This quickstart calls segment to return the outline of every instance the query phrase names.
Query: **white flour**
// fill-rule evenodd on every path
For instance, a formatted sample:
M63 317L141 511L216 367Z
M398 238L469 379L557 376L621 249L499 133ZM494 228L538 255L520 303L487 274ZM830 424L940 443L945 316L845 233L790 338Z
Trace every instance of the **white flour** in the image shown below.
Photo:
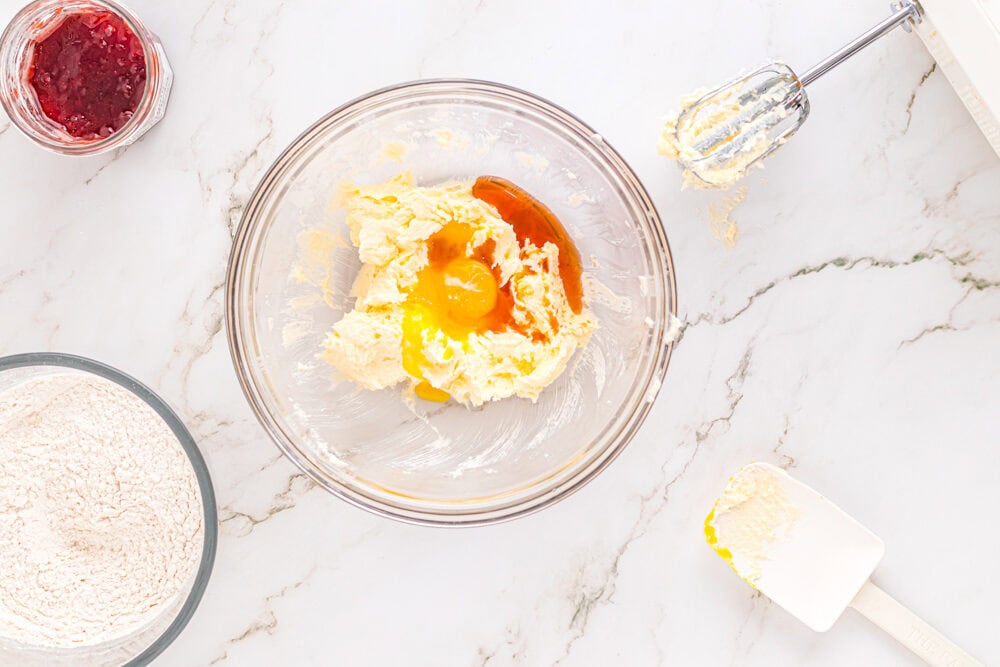
M123 637L151 622L184 592L198 564L202 548L203 521L200 495L192 465L169 427L148 405L118 385L94 375L68 372L35 378L0 393L0 638L46 648L92 645Z

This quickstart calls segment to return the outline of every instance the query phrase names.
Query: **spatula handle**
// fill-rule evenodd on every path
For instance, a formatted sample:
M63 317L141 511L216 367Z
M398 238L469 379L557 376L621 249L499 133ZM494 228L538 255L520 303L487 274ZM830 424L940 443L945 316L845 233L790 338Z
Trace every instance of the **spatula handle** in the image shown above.
M849 605L855 609L933 667L985 667L981 663L949 640L912 612L875 585L869 581L862 588Z

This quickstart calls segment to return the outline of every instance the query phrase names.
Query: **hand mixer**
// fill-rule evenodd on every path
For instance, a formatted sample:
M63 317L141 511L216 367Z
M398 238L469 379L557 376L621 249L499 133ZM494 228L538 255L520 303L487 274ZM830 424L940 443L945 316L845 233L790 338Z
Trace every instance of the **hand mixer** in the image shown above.
M909 32L911 25L920 21L921 9L915 0L901 0L891 5L892 14L880 23L798 77L785 63L774 62L736 79L700 97L681 111L676 120L674 140L677 148L677 159L685 170L709 187L727 187L744 175L749 168L773 152L798 130L808 116L810 105L804 89L829 71L900 25Z

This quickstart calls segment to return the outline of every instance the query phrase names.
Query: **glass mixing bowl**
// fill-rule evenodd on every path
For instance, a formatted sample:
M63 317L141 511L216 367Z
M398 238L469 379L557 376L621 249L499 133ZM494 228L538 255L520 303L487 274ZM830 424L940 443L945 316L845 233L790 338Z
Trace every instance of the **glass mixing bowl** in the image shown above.
M148 388L131 377L102 363L77 356L53 353L29 353L0 358L0 391L46 375L72 373L96 375L121 386L149 405L169 426L189 458L197 480L201 496L203 513L203 543L199 564L183 591L150 622L128 635L101 644L55 649L29 646L0 639L0 665L23 667L141 667L150 663L176 639L187 625L201 601L212 571L218 542L218 519L213 485L204 459L188 430L168 405Z
M524 515L560 500L586 483L608 465L637 432L658 392L671 354L670 326L676 312L676 290L667 240L653 204L635 174L599 134L562 109L529 93L497 84L470 80L437 80L403 84L371 93L334 111L306 131L277 159L250 199L237 233L230 262L226 306L229 342L241 384L262 425L286 455L325 489L363 508L404 521L435 525L485 524ZM558 380L544 390L536 403L515 397L472 409L456 403L406 403L401 387L369 392L344 379L317 356L328 330L354 305L349 290L361 266L337 199L342 183L376 184L408 170L421 186L491 174L514 181L552 209L568 229L584 260L586 297L600 327Z

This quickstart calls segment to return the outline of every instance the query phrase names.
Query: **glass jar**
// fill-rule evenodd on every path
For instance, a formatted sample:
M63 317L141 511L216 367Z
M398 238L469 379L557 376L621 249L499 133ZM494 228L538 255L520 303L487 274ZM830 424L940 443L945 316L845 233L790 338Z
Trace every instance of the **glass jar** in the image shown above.
M36 0L19 11L0 37L0 103L16 127L38 144L58 154L78 156L94 155L132 144L164 116L173 76L160 40L130 10L111 0ZM143 94L130 119L110 136L89 139L74 137L61 125L45 115L34 88L29 80L35 45L54 31L69 14L107 11L118 16L137 37L142 47L146 66L146 80Z

